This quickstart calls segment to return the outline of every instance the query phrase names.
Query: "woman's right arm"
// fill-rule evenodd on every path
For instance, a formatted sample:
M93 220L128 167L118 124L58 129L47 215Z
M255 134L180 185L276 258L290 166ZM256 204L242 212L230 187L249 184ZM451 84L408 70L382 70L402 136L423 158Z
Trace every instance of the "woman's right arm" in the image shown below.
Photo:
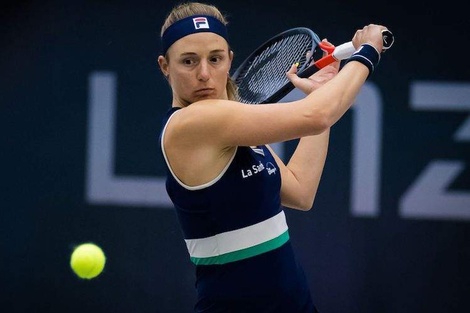
M347 63L336 76L321 87L312 92L304 98L298 101L306 108L305 114L311 114L316 117L320 133L322 128L327 129L337 122L351 106L365 81L370 74L369 68L361 62L352 61ZM385 27L378 25L371 24L356 32L352 40L354 46L357 48L364 44L368 44L374 47L380 54L383 48L382 31L386 29ZM296 74L290 74L290 79L295 85L300 83L301 78L294 76Z
M206 145L218 150L236 146L253 146L285 141L322 133L336 123L351 106L370 73L368 67L359 62L351 61L346 64L335 77L302 99L286 103L277 103L262 105L249 105L226 100L204 100L192 104L180 112L174 119L178 126L175 130L179 142L185 146ZM364 44L371 44L378 52L382 52L382 31L385 27L378 25L369 25L356 32L352 41L356 48ZM294 85L303 78L296 76L290 78Z

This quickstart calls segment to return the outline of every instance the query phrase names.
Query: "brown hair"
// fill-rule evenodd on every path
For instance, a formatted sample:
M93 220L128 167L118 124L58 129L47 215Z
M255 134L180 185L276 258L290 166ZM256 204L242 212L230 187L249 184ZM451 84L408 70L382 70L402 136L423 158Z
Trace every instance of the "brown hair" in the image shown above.
M211 16L217 19L225 25L229 24L228 23L227 18L221 13L219 9L212 5L196 2L187 2L178 5L174 7L165 20L164 24L162 26L160 35L162 36L166 29L170 26L177 21L192 15L206 15ZM237 87L233 80L228 76L227 82L226 89L229 100L237 100L238 98Z

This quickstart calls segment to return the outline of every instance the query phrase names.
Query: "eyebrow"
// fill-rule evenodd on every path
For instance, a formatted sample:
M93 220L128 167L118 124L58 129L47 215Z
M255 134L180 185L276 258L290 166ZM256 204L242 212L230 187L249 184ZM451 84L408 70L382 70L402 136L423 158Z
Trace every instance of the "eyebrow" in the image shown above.
M222 53L227 51L224 49L214 49L216 50L212 50L208 53L212 54L217 53ZM193 52L184 52L179 55L181 56L186 56L197 55L197 53Z

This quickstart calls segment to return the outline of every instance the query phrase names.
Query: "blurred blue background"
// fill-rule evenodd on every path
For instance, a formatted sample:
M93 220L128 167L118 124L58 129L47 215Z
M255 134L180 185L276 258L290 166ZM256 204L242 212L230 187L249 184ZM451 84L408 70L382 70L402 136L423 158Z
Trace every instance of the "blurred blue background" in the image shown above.
M4 312L190 312L195 298L193 270L174 213L162 188L164 169L156 144L161 118L170 105L171 93L157 66L160 26L175 1L4 1L0 13L0 132L1 136L0 267L0 306ZM355 105L332 129L330 150L314 209L308 212L286 211L293 244L305 269L319 310L324 313L371 312L470 312L470 261L470 64L465 54L469 47L470 18L462 6L451 2L410 6L412 2L340 1L211 1L228 15L231 45L235 53L233 71L263 40L291 27L306 26L336 44L350 40L356 29L372 22L386 25L396 34L395 46L383 56L377 71L366 84ZM78 279L69 267L69 257L75 245L89 240L101 246L108 257L105 270L98 278L88 281ZM287 142L277 147L287 160L296 142Z

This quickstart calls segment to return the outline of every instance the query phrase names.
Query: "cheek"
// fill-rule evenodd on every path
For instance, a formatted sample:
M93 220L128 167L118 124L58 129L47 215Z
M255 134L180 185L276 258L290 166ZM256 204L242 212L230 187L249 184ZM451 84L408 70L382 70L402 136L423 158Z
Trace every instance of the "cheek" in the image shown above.
M176 88L180 93L182 92L183 93L191 87L193 79L190 74L186 73L184 74L178 74L176 77L178 78L174 80L175 84L174 83L173 88Z
M227 67L228 68L221 69L217 71L216 76L218 81L224 81L228 78L229 68Z

